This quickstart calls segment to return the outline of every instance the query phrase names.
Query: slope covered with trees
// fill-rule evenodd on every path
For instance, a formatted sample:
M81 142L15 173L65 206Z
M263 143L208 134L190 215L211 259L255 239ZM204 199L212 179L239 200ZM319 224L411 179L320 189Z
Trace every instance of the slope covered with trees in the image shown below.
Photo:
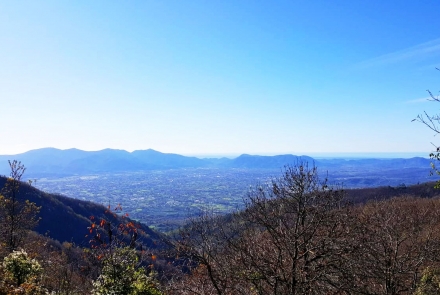
M438 294L424 292L429 288L439 291L439 285L435 283L440 260L438 256L440 249L440 198L423 198L399 192L399 196L394 196L390 193L375 196L365 203L353 204L342 189L328 186L326 180L319 180L316 168L305 165L287 167L282 177L265 186L259 186L248 194L246 209L225 217L208 214L192 221L179 240L180 255L186 258L186 267L191 269L191 275L184 275L178 283L174 282L167 287L170 294L416 294ZM356 191L351 191L352 198Z
M152 251L158 248L170 247L164 236L154 232L147 227L118 214L122 208L118 205L114 210L90 203L80 202L71 203L65 198L47 195L31 187L29 183L20 182L25 170L20 161L10 161L10 176L3 179L4 185L0 192L0 221L2 233L0 237L0 258L3 262L0 267L0 294L143 294L160 295L153 269L156 259ZM71 242L60 242L31 230L38 228L47 232L52 229L56 238L62 241L66 234L70 237ZM90 242L85 248L75 245L74 240L79 233ZM39 224L41 212L47 219L46 223ZM82 214L94 214L87 219ZM64 230L64 236L59 229ZM144 264L150 267L140 267Z
M87 227L90 226L90 217L94 215L94 219L112 218L115 224L121 222L122 213L120 216L109 216L106 212L109 208L95 203L71 198L60 195L46 193L39 190L26 183L21 182L16 197L18 201L23 202L27 200L40 208L39 217L40 219L34 230L43 235L47 235L56 240L63 242L73 242L78 245L87 245L88 241L87 236ZM144 240L148 247L166 247L166 239L164 235L154 231L144 224L138 223L137 224L145 234ZM8 178L0 176L0 188L5 186ZM111 204L111 210L119 204Z

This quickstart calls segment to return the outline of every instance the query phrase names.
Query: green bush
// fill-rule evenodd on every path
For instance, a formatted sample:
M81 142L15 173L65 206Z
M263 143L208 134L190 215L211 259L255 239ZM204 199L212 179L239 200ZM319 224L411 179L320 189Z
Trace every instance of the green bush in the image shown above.
M135 250L125 247L127 248L115 248L104 256L102 272L98 279L93 284L93 294L98 295L105 295L109 294L122 295L160 295L162 294L158 289L154 279L150 276L147 276L143 268L138 266L138 257Z
M415 293L415 295L431 295L440 294L440 269L436 268L430 268L428 267L423 273L422 277Z
M38 261L34 259L30 259L27 254L24 250L17 250L19 251L14 251L4 258L3 265L6 272L6 276L11 280L18 286L26 282L30 282L40 275L42 271L42 269Z
M47 290L39 284L41 274L43 270L39 262L34 259L31 259L24 250L16 250L5 257L2 265L4 276L1 282L1 294L23 294L35 295L48 294Z

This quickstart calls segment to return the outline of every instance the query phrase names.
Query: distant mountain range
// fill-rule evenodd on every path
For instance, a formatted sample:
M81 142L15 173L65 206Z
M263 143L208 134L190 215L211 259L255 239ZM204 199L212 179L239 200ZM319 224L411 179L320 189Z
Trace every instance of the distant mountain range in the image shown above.
M314 161L311 157L303 156L286 155L272 156L253 156L244 154L234 159L224 158L198 158L169 153L162 153L151 149L128 152L123 150L107 149L92 152L75 149L62 150L53 148L43 148L15 155L0 155L0 174L7 174L9 170L7 161L15 159L21 161L27 168L26 176L75 175L97 173L130 172L137 171L171 169L193 168L280 168L287 164L297 163L299 161L313 162Z
M0 155L0 175L9 175L8 160L20 160L27 168L26 177L41 177L79 175L143 171L154 170L192 168L232 168L255 169L280 169L286 165L294 165L301 162L313 163L321 169L338 172L343 171L349 173L351 169L375 170L380 169L384 170L391 169L395 170L416 169L429 171L431 160L419 157L407 159L364 159L350 160L338 158L334 159L314 159L308 156L285 155L269 156L250 155L244 154L232 159L228 158L203 158L191 157L170 153L163 153L151 149L128 152L123 150L107 149L92 152L75 149L62 150L54 148L43 148L15 155Z

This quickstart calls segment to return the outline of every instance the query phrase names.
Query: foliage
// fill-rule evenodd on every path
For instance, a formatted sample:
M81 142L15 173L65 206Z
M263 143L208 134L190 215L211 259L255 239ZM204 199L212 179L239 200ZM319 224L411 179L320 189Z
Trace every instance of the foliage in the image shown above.
M106 211L107 218L103 218L95 221L95 217L91 216L92 223L88 229L92 238L90 241L93 252L102 267L100 276L93 283L93 294L100 294L143 295L157 295L161 294L158 289L151 272L149 277L142 266L135 248L143 249L143 245L139 243L138 239L142 231L138 224L128 219L128 214L122 214L122 208L119 204L112 212L109 205ZM122 218L117 219L118 215Z
M106 216L97 221L95 216L90 216L91 224L88 228L90 234L92 238L90 242L92 249L101 250L109 249L111 251L113 248L129 246L131 248L135 248L138 243L139 234L143 232L138 223L127 219L128 214L122 214L122 208L119 203L111 212L110 204L105 212ZM102 255L103 253L97 255Z
M41 274L42 269L39 263L34 259L30 259L27 254L24 250L13 251L13 252L4 258L3 265L4 269L6 270L7 274L18 286L28 281Z
M423 273L422 277L415 293L413 294L418 295L431 295L440 294L440 269L438 268L434 268L428 267Z
M17 294L46 294L48 291L39 284L41 275L43 270L39 262L34 259L31 259L24 250L17 250L19 251L14 251L4 258L3 265L3 269L5 273L4 278L2 291L9 290L8 293Z
M138 266L138 258L135 250L126 247L124 248L115 248L108 256L104 257L102 262L103 264L102 273L93 284L94 287L93 294L100 295L108 294L133 295L161 295L154 280L151 276L147 276L143 268Z

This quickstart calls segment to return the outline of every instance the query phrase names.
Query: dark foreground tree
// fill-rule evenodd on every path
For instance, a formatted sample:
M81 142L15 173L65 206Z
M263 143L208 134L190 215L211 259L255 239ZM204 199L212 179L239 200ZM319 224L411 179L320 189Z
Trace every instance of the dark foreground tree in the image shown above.
M340 279L345 280L345 289L350 294L413 294L425 268L436 265L439 261L440 241L440 233L438 229L440 224L440 203L438 199L426 199L402 196L388 200L371 202L361 207L353 208L352 211L356 218L352 224L352 234L353 250L348 259L352 263L346 263L346 273L341 274Z
M13 162L9 161L11 171L4 187L0 192L0 241L9 253L18 249L28 232L38 224L39 219L37 216L40 209L36 204L28 201L19 201L19 192L21 184L22 177L26 169L19 161L14 160Z
M228 220L222 217L206 218L192 222L191 228L183 235L184 239L180 243L180 249L198 266L192 269L194 275L184 282L181 289L173 292L181 294L330 294L340 290L342 281L338 280L339 268L343 267L343 259L351 250L344 241L348 237L350 215L344 204L344 191L329 186L326 179L320 181L316 167L308 167L307 163L300 163L296 166L286 167L281 178L273 180L270 184L259 186L250 192L245 203L245 210L234 215Z
M253 288L260 294L324 294L332 291L338 282L333 279L340 264L340 258L347 254L348 249L344 249L342 240L347 236L348 214L343 205L344 194L342 190L329 187L326 179L320 180L318 176L318 171L316 167L309 168L305 163L292 167L286 167L282 177L274 181L266 187L259 187L249 194L244 215L244 219L248 225L246 232L234 245L248 271L245 279L252 282Z

